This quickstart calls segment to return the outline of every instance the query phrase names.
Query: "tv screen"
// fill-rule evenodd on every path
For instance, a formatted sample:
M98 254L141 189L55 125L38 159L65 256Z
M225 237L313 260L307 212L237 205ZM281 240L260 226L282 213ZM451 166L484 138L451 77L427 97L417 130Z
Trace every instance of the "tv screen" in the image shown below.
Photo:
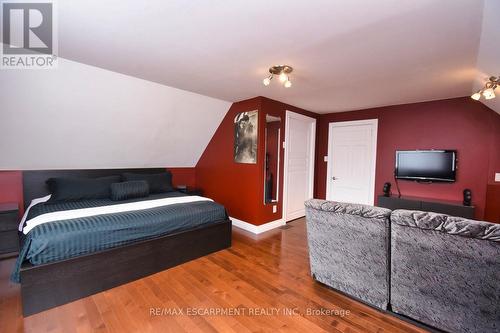
M456 177L456 151L452 150L417 150L413 151L396 151L396 159L395 176L399 179L404 179L428 181L433 181L454 182Z

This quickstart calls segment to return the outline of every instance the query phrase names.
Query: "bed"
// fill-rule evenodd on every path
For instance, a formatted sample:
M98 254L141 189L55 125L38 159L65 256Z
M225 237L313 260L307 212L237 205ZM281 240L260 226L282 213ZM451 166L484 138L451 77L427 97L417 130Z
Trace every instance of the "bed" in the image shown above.
M231 246L231 223L223 206L201 197L187 196L179 192L155 193L143 198L134 198L116 202L108 198L86 199L64 202L42 202L30 208L31 200L49 195L45 180L55 177L97 178L131 172L138 174L154 174L166 170L162 169L107 169L101 170L23 171L23 181L25 208L29 208L26 222L20 228L21 248L17 266L12 275L14 280L20 281L24 317L88 296L155 273L188 261Z

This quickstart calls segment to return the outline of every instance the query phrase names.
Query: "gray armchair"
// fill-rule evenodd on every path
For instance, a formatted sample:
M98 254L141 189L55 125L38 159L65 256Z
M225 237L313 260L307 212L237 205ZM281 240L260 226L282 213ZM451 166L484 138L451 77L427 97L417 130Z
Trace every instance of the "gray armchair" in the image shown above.
M500 332L500 225L486 222L476 221L434 213L413 211L397 210L391 214L391 301L393 311L450 332Z
M379 308L386 309L389 301L389 244L390 210L371 206L340 203L313 199L306 202L306 217L311 273L316 280Z

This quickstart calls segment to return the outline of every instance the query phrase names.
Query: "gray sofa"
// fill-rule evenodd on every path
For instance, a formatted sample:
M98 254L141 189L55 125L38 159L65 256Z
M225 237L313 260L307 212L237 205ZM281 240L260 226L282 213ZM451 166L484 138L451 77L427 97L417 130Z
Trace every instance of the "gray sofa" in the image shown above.
M341 291L360 299L365 302L382 309L386 309L389 299L389 219L391 211L387 209L368 206L339 203L313 199L306 202L306 215L311 271L316 280Z
M346 204L313 199L306 202L307 231L312 275L316 280L379 308L386 309L389 302L393 311L434 327L451 332L500 332L500 225L427 212L399 210L394 211L370 206Z
M392 310L440 329L452 332L500 332L500 225L427 212L396 210L391 215L391 300Z

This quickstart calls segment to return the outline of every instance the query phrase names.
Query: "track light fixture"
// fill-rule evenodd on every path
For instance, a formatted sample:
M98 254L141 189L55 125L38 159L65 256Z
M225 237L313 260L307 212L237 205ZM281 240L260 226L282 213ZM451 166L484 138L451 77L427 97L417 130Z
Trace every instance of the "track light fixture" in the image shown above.
M471 98L475 100L479 100L482 96L487 100L492 99L496 97L494 91L499 85L500 87L500 76L498 77L491 76L488 80L489 81L485 84L483 88L479 90L475 93L471 95Z
M291 81L289 76L293 69L291 66L285 65L277 65L270 67L269 70L270 75L264 79L263 80L263 85L268 86L275 75L278 75L279 79L279 80L283 85L286 88L290 88L292 85Z

